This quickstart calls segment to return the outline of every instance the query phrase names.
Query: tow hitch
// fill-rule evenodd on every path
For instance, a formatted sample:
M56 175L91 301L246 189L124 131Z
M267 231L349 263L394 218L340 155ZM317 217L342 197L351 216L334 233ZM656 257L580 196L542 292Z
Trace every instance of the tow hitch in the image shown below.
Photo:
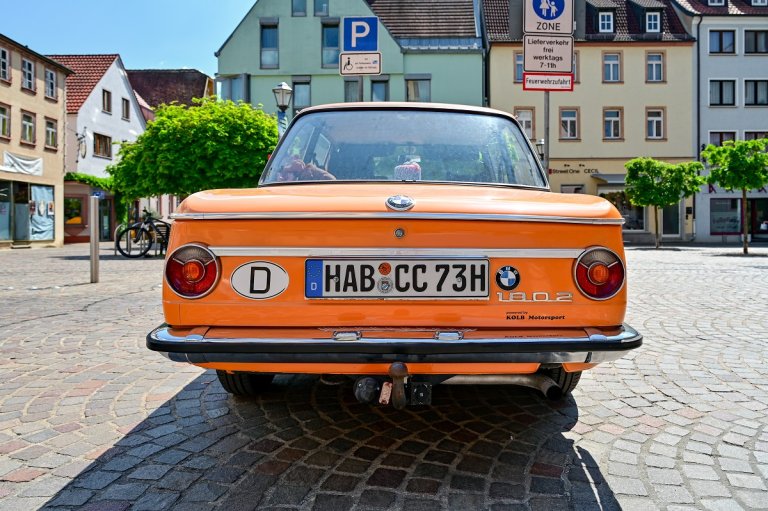
M394 408L400 410L409 404L418 406L431 404L432 388L432 383L419 381L413 381L410 377L406 364L399 362L393 362L387 371L392 381L384 381L383 379L370 376L359 377L354 384L354 396L359 402L367 404L377 401L383 405L392 404Z

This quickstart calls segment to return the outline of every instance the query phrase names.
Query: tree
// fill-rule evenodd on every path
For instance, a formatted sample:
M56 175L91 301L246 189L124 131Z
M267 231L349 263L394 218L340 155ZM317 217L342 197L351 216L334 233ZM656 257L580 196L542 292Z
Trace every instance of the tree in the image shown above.
M661 239L659 226L658 209L680 203L681 198L687 198L694 194L705 181L698 173L704 168L700 162L689 162L677 164L671 164L651 158L636 158L624 164L627 170L626 179L626 192L630 202L634 205L643 207L652 206L654 210L655 236L655 248L659 248Z
M277 143L277 126L275 118L248 104L204 98L195 101L197 106L189 107L177 104L162 105L155 111L155 120L148 123L145 131L133 142L125 142L120 145L120 161L106 169L114 177L114 186L130 199L168 194L187 195L204 189L221 188L238 188L255 186L270 154Z
M741 207L741 220L743 232L743 253L748 255L748 232L747 211L748 207L747 192L764 187L768 182L768 154L765 149L768 145L768 139L740 141L726 141L720 146L708 145L701 154L702 159L708 164L709 170L708 183L717 184L727 190L742 190Z

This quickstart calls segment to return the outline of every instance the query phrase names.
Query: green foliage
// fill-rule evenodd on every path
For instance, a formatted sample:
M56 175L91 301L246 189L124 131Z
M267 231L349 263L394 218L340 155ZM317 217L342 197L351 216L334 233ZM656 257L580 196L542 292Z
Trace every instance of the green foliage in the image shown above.
M164 194L187 195L204 189L252 187L256 185L269 155L277 144L277 124L275 118L248 104L207 98L194 101L199 105L192 107L177 104L161 105L155 113L155 120L147 124L146 131L134 142L121 143L118 162L106 169L113 177L115 186L129 198L151 197Z
M88 185L93 188L98 188L107 191L113 191L114 183L113 178L109 177L101 178L87 174L70 172L65 174L64 181L73 181Z
M646 206L665 207L679 203L681 198L693 195L706 180L697 174L704 168L700 162L689 162L677 164L671 164L649 158L636 158L626 163L626 191L631 204L638 206Z
M768 154L765 150L768 146L768 139L758 139L760 140L736 141L725 141L721 146L709 145L702 151L701 156L708 164L710 173L707 179L709 183L717 184L728 191L737 189L742 191L741 208L741 215L743 242L743 253L748 255L748 220L747 211L748 205L747 194L749 190L759 189L768 184Z
M708 164L710 172L708 178L709 183L717 184L727 190L751 190L758 189L768 184L768 155L765 151L768 146L768 138L759 140L739 141L726 141L720 146L708 145L701 154L702 158Z
M689 162L677 164L671 164L651 158L636 158L626 163L626 193L631 204L638 206L650 206L654 207L655 243L657 249L661 242L659 228L658 209L679 203L681 198L693 195L706 180L698 174L704 168L700 162Z

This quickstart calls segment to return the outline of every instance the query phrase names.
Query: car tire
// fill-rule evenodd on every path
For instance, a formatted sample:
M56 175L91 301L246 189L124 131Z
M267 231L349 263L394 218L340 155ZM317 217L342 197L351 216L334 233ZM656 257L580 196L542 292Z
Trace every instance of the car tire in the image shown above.
M562 395L564 396L571 393L576 387L581 377L582 373L581 371L571 372L567 372L561 367L545 370L544 374L552 379L561 389Z
M268 388L274 378L274 374L263 374L240 372L229 373L225 371L221 371L217 370L217 376L223 388L229 393L238 396L254 396L259 394Z

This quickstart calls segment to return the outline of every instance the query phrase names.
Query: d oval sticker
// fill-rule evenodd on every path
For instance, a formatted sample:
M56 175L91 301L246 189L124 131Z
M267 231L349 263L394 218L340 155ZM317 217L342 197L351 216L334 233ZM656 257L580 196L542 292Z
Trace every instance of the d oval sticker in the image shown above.
M289 283L289 277L286 271L281 267L273 263L262 261L252 261L239 266L233 273L230 280L233 289L239 294L244 297L257 300L274 298L286 290Z

